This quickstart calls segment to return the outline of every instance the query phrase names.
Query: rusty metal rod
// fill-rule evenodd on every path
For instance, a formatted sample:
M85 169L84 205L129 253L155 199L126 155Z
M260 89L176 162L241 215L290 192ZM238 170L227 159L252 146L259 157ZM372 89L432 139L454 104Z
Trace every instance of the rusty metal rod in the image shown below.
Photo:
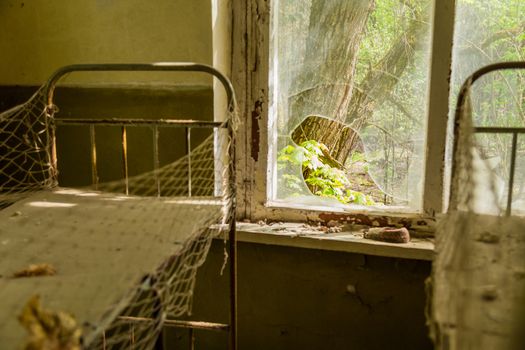
M94 186L96 191L98 188L98 180L97 161L96 140L95 127L94 125L90 125L90 133L91 155L91 161L92 179L92 183Z
M192 177L191 156L191 128L187 127L185 130L186 136L186 152L188 163L188 192L188 196L191 197L192 195Z
M507 199L506 216L511 216L512 206L513 188L514 184L515 166L516 160L517 146L517 142L518 134L513 132L512 136L511 157L510 162L509 185Z
M195 333L193 328L189 328L189 348L190 350L194 350L195 348Z
M113 63L91 64L78 64L65 66L58 69L48 80L46 84L46 100L49 106L53 106L54 91L59 80L69 73L73 72L88 71L94 72L97 71L148 71L201 72L211 74L220 81L226 92L228 103L232 105L236 105L233 87L230 81L220 72L212 66L197 63L187 62L158 62L154 63Z
M125 191L126 195L129 195L129 177L128 168L127 147L127 133L126 126L122 126L121 132L122 146L122 151L123 169L125 180Z
M525 127L475 127L474 129L475 133L499 133L503 134L507 133L518 134L524 134L525 132Z
M196 321L184 321L180 320L166 319L163 323L164 326L177 328L181 328L188 329L188 328L205 330L216 331L229 331L230 326L226 324L208 322ZM121 316L118 318L124 321L140 323L141 322L152 322L156 320L146 317Z
M230 289L230 329L229 350L237 350L237 280L237 251L236 228L236 159L235 136L235 132L232 124L228 123L228 135L230 139L228 147L229 165L229 186L227 190L227 196L230 196L230 207L228 211L229 216L229 250L230 267L229 271Z
M135 325L131 324L130 337L130 341L131 349L135 349L135 337L134 326Z
M65 118L56 118L55 121L57 124L68 125L82 125L89 124L110 126L121 125L134 125L138 126L145 125L166 125L183 128L187 127L198 128L226 128L228 123L226 122L205 121L199 120L166 119L144 119L136 118L132 119L128 118L89 118L85 119Z
M159 153L158 145L159 137L159 130L157 125L153 125L153 145L154 163L155 177L157 190L157 194L160 198L161 193L160 180L158 170L160 166Z

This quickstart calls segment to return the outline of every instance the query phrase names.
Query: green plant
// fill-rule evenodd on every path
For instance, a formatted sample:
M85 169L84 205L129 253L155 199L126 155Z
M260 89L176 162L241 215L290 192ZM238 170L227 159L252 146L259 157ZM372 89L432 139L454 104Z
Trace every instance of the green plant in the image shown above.
M329 164L330 160L326 146L314 140L308 140L296 147L289 145L280 150L278 157L278 169L282 171L295 168L301 164L304 181L312 193L318 196L334 198L343 203L347 204L374 205L375 203L371 197L361 192L357 191L351 189L351 183L343 170ZM284 171L279 181L289 195L292 195L301 188L300 183L302 180L297 175L288 173Z

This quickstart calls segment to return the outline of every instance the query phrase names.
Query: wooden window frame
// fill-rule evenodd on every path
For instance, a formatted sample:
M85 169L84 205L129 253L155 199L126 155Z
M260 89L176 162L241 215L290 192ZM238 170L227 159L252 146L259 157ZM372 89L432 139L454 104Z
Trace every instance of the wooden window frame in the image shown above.
M419 212L392 212L387 210L368 210L354 211L351 207L344 209L325 207L310 207L269 202L268 175L269 137L270 123L268 111L269 102L270 26L271 0L232 0L231 73L239 105L240 123L236 140L237 144L238 214L239 219L281 221L314 221L327 222L334 219L339 222L377 226L403 226L423 231L433 231L436 215L444 211L445 185L444 185L446 144L449 104L449 92L455 5L455 0L434 0L429 88L427 110L427 134L422 207Z

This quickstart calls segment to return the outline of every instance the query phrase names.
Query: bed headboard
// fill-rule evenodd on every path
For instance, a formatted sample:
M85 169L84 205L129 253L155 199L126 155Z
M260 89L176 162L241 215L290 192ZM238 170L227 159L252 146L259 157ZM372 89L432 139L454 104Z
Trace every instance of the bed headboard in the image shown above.
M235 99L231 83L219 72L210 66L192 63L154 63L152 64L85 64L62 67L51 76L45 88L45 98L48 113L53 116L58 109L54 103L55 90L60 79L66 75L73 72L122 71L152 71L203 72L213 75L224 87L228 101L229 110L225 112L225 117L219 121L185 120L169 118L153 119L122 118L121 116L109 116L105 118L62 118L58 116L53 119L57 127L70 126L79 126L89 130L89 143L91 183L97 190L100 182L98 156L106 151L99 146L97 130L100 127L110 127L114 129L119 129L119 140L112 140L114 148L118 143L120 150L120 159L114 157L113 162L120 163L121 173L124 180L124 192L129 195L130 191L129 151L128 153L129 131L134 128L149 129L150 137L153 142L147 141L152 150L151 158L151 169L155 179L156 195L163 196L162 179L160 175L159 142L160 130L171 128L180 130L181 140L178 141L179 148L184 148L184 160L180 166L185 168L186 193L178 193L184 195L191 196L196 194L194 177L196 165L195 159L192 159L192 151L195 145L192 141L192 131L199 130L207 130L208 134L214 134L216 144L220 133L227 133L229 137L233 136L233 123L231 118L235 103ZM56 131L52 135L52 163L54 171L54 177L58 179L59 165L57 157L57 146ZM209 169L209 174L204 176L214 177L216 184L215 195L220 192L220 186L225 180L221 178L224 174L217 169ZM216 146L214 150L208 150L218 155ZM229 148L227 152L233 152L233 148ZM233 176L233 167L230 172ZM198 195L204 195L201 191ZM230 158L231 154L225 156ZM217 162L216 167L220 166Z

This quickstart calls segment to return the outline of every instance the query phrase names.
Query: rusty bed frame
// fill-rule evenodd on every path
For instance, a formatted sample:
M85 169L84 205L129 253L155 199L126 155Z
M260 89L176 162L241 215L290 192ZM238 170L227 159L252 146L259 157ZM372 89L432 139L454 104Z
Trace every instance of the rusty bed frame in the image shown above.
M200 321L187 321L168 319L164 320L164 327L171 327L188 329L189 335L189 349L195 349L195 329L204 330L229 332L229 349L237 350L237 258L235 216L236 204L234 122L231 118L223 121L213 121L170 119L128 119L122 118L98 119L55 118L53 122L57 125L68 125L85 126L89 128L92 185L96 188L98 183L96 131L96 126L113 126L120 127L122 159L122 166L125 182L125 192L129 194L129 183L127 141L127 132L129 127L151 126L153 135L153 164L155 170L159 168L159 126L185 129L185 152L188 159L188 196L192 197L191 148L191 131L196 128L217 129L226 129L231 142L228 147L229 168L227 183L232 202L227 215L230 219L228 225L229 289L229 324ZM231 82L221 72L210 66L196 63L178 62L164 62L160 63L122 64L80 64L65 66L59 69L52 75L46 88L45 93L48 108L55 108L53 101L57 85L61 78L70 73L77 72L188 72L202 72L213 76L220 82L226 93L228 108L228 112L233 113L236 107L235 94ZM57 169L56 137L54 128L50 128L52 143L52 164L56 177ZM125 320L131 322L149 322L147 318L120 316ZM160 181L158 177L156 177L157 195L161 195Z
M465 102L471 87L479 79L485 75L496 71L517 70L525 70L525 61L513 61L511 62L499 62L482 67L470 75L463 84L460 89L456 106L454 118L454 134L452 154L453 158L452 167L452 177L458 171L456 162L459 150L459 138L461 116L462 108ZM505 209L505 215L509 217L512 213L512 201L515 178L515 172L517 153L517 143L518 135L525 135L525 127L478 126L474 126L473 131L476 134L488 133L495 134L508 134L512 136L508 185L507 197L507 201ZM452 189L449 194L449 202L454 203Z

